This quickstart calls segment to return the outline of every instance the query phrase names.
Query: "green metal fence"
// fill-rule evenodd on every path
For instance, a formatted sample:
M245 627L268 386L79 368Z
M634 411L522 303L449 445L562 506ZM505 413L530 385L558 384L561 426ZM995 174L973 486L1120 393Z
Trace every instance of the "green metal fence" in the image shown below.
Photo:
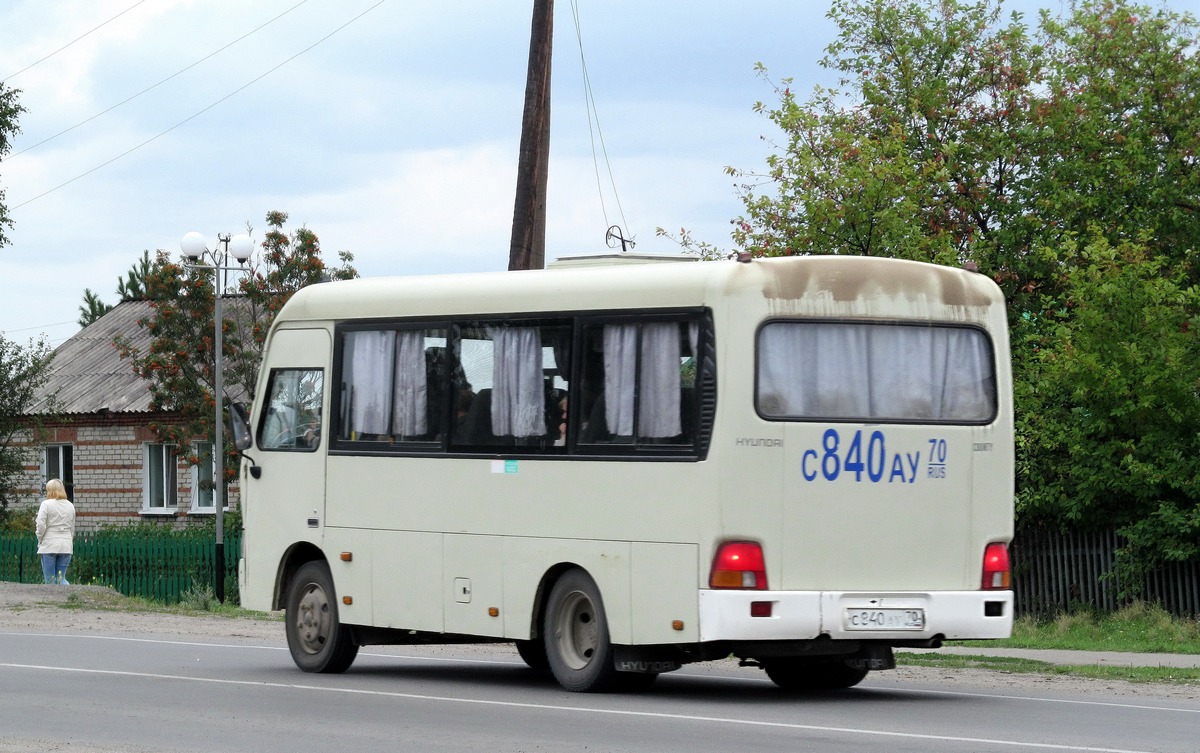
M181 531L161 529L129 528L75 534L74 553L67 577L74 584L107 585L125 595L142 597L172 604L195 587L212 586L214 582L215 535L212 530ZM27 533L0 533L0 580L25 583L42 583L42 573L34 535ZM240 550L240 531L227 531L224 535L224 561L222 569L227 603L237 603L237 561Z
M1060 532L1055 530L1030 528L1017 530L1010 552L1016 615L1052 616L1081 607L1107 612L1115 611L1135 598L1158 605L1178 618L1200 619L1200 559L1164 564L1151 571L1140 582L1122 583L1115 571L1117 551L1126 542L1113 530L1090 532Z
M68 577L72 583L107 585L124 594L174 604L194 586L212 586L216 539L212 530L175 530L141 527L77 534ZM1086 534L1023 530L1017 533L1011 552L1017 615L1053 614L1083 604L1108 612L1121 606L1120 585L1111 573L1119 540L1114 532ZM1156 603L1177 616L1195 618L1200 616L1200 560L1162 567L1150 575L1139 591L1140 598ZM40 584L42 576L33 533L0 533L0 580ZM241 531L226 531L223 574L227 603L238 603L237 560L240 551Z

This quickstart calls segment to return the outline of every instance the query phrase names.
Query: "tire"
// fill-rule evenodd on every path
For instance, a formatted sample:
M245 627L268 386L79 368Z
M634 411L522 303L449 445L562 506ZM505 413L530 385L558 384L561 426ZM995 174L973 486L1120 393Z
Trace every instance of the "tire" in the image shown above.
M574 692L604 692L620 688L620 675L614 667L612 648L602 599L594 580L582 569L573 569L563 574L551 590L543 620L543 636L545 651L551 672L564 689Z
M549 670L550 666L544 641L539 639L533 640L515 640L516 649L521 659L532 669L538 671L544 671Z
M348 629L339 622L336 596L327 563L314 560L301 566L290 583L286 608L285 629L288 645L294 661L299 668L307 672L326 673L340 673L349 668L355 658L359 648Z
M764 669L769 678L780 688L790 691L814 691L843 689L853 687L862 681L868 673L867 669L854 668L843 661L814 662L791 659L779 659L764 662Z

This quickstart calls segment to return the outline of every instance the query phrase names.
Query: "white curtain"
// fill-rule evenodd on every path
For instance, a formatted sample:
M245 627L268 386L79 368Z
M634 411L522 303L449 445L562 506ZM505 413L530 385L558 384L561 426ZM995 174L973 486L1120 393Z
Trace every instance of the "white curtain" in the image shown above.
M494 345L493 386L491 409L492 433L497 436L529 437L546 435L545 414L545 397L542 376L543 355L539 331L536 327L489 328Z
M604 327L605 418L610 433L616 436L630 436L634 434L633 410L636 389L638 400L638 436L646 439L674 437L681 433L681 352L679 323L670 322L641 325L640 368L637 357L638 325L608 325ZM635 373L638 378L635 388Z
M986 338L976 330L959 328L946 330L941 397L941 416L964 420L985 420L995 412L994 398L995 382L989 344Z
M869 377L871 405L865 416L900 417L915 419L937 419L940 415L940 390L931 387L931 381L940 383L942 379L936 378L937 362L944 368L944 358L939 358L937 352L943 337L932 328L898 327L875 327L865 331L870 337L870 355L866 373Z
M779 324L766 325L761 331L759 345L759 406L767 415L826 417L865 417L870 415L868 373L866 368L868 347L866 334L861 328L834 324Z
M761 330L759 344L758 406L765 414L774 416L880 419L925 419L947 421L985 421L993 412L994 381L988 340L981 331L968 328L796 322L771 324Z
M680 332L678 322L643 324L642 329L640 392L638 432L641 438L667 438L679 435L682 430L680 414L681 392L681 361Z
M633 436L633 411L635 392L637 325L606 325L603 330L605 421L610 434L617 436Z
M389 331L356 331L347 334L345 342L350 369L349 384L351 392L351 404L350 431L360 434L387 434L391 406L390 402L395 341L394 333Z
M427 410L428 400L426 378L425 339L423 331L401 331L396 333L395 358L395 375L393 389L393 404L392 433L404 436L415 436L427 433Z

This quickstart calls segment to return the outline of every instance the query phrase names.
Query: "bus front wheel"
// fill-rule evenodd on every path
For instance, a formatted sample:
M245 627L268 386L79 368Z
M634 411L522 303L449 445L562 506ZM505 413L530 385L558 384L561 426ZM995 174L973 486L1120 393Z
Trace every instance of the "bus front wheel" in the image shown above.
M350 667L359 649L348 630L340 624L332 579L327 565L319 560L302 565L292 580L288 592L285 629L289 649L296 665L304 671L322 673L341 673Z
M868 670L853 667L843 661L812 662L789 659L778 659L763 663L764 670L770 679L782 689L792 691L810 691L843 689L855 686L866 677Z
M605 612L599 590L592 578L582 569L573 569L563 574L555 584L549 596L543 622L543 636L548 664L555 678L564 689L575 692L602 692L614 689L619 685L618 673L615 669Z

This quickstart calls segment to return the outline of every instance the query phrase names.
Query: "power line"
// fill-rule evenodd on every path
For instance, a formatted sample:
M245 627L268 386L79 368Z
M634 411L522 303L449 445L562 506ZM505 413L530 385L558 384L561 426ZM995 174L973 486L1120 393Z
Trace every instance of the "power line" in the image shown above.
M70 324L77 324L77 321L70 321L66 322L62 322L50 324L39 325L11 330L7 330L6 333L21 332L42 329Z
M81 35L65 45L0 81L5 82L32 68L66 49L111 22L122 16L145 2L147 0L140 0L128 8Z
M587 110L589 133L598 192L606 226L610 225L605 204L599 167L596 153L596 138L598 137L617 208L624 228L628 231L628 224L624 215L604 140L585 58L577 0L570 0L580 54L585 100L585 106ZM596 126L593 132L593 119Z
M387 0L379 0L374 4L366 9L312 44L190 116L154 136L102 163L44 192L11 207L11 212L19 209L107 166L157 140L210 110L297 58L311 50L384 3Z
M119 107L139 97L204 62L273 23L302 5L309 0L300 0L300 2L252 30L198 60L139 92L72 126L10 155L7 161L40 146L98 118Z

